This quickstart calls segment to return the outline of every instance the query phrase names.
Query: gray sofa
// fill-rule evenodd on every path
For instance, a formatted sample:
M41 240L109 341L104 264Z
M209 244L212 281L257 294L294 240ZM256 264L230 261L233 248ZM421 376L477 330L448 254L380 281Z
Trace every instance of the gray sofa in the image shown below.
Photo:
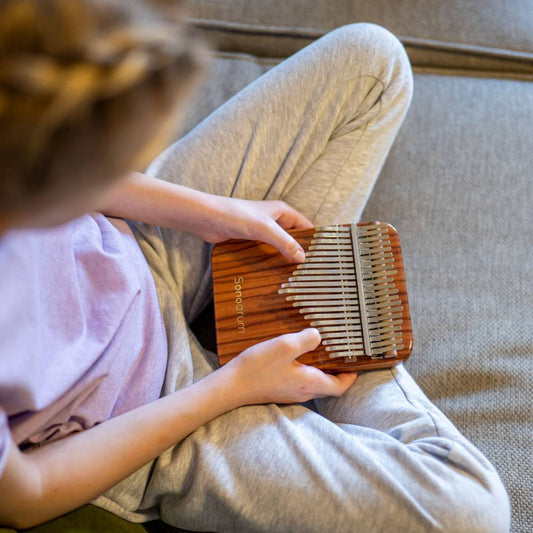
M512 532L533 532L532 432L533 272L533 55L533 2L526 0L451 0L447 2L432 0L269 0L188 0L190 22L203 30L218 50L205 83L190 104L183 133L187 132L219 105L284 58L336 27L353 22L372 22L385 26L403 40L416 73L413 103L362 218L387 221L395 225L401 234L415 336L414 352L406 365L428 395L497 467L512 500ZM89 506L34 531L178 531L159 522L143 526L128 524ZM205 334L213 331L206 313L196 327Z
M394 224L401 234L415 334L414 352L406 365L431 400L494 462L509 492L512 505L512 532L533 532L532 415L533 303L533 2L525 0L502 1L344 0L232 0L190 0L190 21L203 30L219 49L206 83L195 99L186 120L185 131L273 65L331 29L352 22L372 22L385 26L399 37L407 49L415 74L413 102L363 215L363 220L383 220Z

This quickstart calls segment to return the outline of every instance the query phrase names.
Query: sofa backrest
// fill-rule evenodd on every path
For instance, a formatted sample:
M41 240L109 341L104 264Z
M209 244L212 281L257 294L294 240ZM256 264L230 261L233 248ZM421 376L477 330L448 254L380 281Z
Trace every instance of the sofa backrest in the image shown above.
M415 69L462 71L467 74L533 79L533 3L529 0L394 0L269 0L186 0L190 21L211 36L218 50L245 53L266 57L287 57L320 36L336 27L355 22L370 22L384 26L398 36L406 48Z

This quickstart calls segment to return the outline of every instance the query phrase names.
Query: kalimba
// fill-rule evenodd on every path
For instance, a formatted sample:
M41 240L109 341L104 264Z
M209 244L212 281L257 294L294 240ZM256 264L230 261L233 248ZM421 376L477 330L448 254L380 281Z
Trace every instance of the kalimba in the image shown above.
M213 284L218 356L222 365L249 347L268 339L310 327L318 328L322 341L316 349L300 356L297 361L331 372L365 370L392 366L408 358L412 349L412 332L402 255L398 233L391 225L379 221L354 224L340 224L290 232L306 251L305 262L297 265L289 263L274 247L257 241L233 240L217 244L212 253Z

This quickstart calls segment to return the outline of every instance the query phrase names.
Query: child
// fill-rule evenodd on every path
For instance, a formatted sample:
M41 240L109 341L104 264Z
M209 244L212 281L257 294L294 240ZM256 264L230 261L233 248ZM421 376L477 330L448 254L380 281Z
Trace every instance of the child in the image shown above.
M143 166L165 139L205 58L204 48L180 26L173 11L160 2L150 10L138 2L13 0L1 3L0 144L3 173L0 223L1 365L0 376L0 524L27 528L90 501L135 522L160 518L182 528L216 531L430 531L506 531L510 519L506 493L493 467L425 397L404 368L331 376L294 360L320 343L319 333L311 328L253 346L223 368L217 368L214 355L201 347L188 327L211 297L209 265L210 244L233 238L259 239L275 245L288 261L302 262L304 252L285 230L358 219L408 107L413 83L404 49L388 31L366 23L337 29L277 66L243 90L155 160L145 174L126 172ZM298 404L316 397L317 413Z

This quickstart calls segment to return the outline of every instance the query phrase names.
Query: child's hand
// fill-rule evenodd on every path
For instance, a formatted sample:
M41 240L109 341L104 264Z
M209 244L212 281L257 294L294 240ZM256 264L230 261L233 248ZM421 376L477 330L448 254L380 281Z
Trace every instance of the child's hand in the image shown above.
M215 373L225 374L231 381L231 394L236 394L236 405L267 403L284 403L303 402L314 398L328 396L341 396L356 380L356 373L341 373L334 376L325 373L314 367L303 365L295 360L298 356L317 347L320 341L320 335L316 329L309 328L297 333L284 335L258 344L246 350Z
M284 230L312 228L312 224L306 217L282 201L254 201L214 195L146 176L139 173L132 173L108 193L106 200L98 209L104 214L131 219L194 233L209 243L217 243L231 238L242 239L259 240L275 246L290 262L303 262L304 254L300 244Z
M197 228L196 233L208 242L217 243L231 238L257 240L273 245L290 261L297 262L302 262L305 256L304 251L295 239L286 232L287 229L302 229L314 227L312 223L303 215L282 201L254 201L223 197L211 196L211 205L213 209L211 219L206 219L206 224L202 227Z

